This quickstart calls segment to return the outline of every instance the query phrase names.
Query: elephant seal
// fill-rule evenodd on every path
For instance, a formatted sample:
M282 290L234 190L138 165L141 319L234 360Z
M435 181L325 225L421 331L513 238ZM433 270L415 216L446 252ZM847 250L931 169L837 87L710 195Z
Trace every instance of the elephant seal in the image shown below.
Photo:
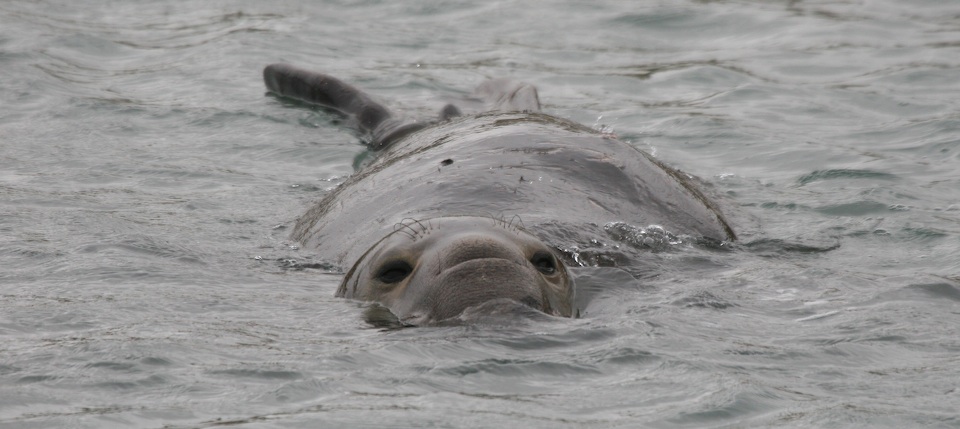
M667 230L720 241L735 241L734 232L713 202L706 198L692 178L665 165L640 150L590 128L540 112L539 96L533 85L505 80L486 81L475 92L491 106L487 111L466 116L456 106L446 105L436 121L405 121L365 93L333 77L279 63L265 67L264 80L269 92L329 108L350 120L378 156L326 196L298 220L291 237L318 251L321 257L347 270L336 296L380 303L404 325L423 325L447 321L503 304L528 307L553 316L576 317L573 282L567 266L573 259L559 250L560 245L595 242L604 235L603 222L619 221L634 225L659 225Z

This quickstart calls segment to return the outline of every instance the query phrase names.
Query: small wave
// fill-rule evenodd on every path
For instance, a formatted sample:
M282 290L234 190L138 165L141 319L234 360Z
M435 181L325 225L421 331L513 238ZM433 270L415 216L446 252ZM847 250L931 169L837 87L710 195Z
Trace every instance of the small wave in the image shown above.
M894 180L899 177L894 174L870 170L860 169L829 169L827 170L817 170L803 176L798 179L798 183L800 186L819 181L838 179L865 179L888 180Z

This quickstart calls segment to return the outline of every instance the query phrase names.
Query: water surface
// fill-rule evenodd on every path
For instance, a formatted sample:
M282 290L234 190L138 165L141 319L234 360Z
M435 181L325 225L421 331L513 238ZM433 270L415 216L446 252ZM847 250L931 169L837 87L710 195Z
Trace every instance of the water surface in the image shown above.
M427 2L158 1L13 1L0 4L0 376L0 427L306 427L960 427L960 398L960 3L935 1L899 1ZM366 88L411 117L432 117L444 103L463 100L484 78L509 77L535 83L546 111L607 131L704 181L739 220L741 240L725 253L683 243L649 251L650 275L634 277L591 265L606 248L632 245L620 234L598 243L556 243L583 252L580 285L593 296L580 319L381 331L364 322L362 304L332 298L341 275L287 237L296 217L350 174L364 147L328 113L266 97L260 75L263 65L281 61L324 71Z

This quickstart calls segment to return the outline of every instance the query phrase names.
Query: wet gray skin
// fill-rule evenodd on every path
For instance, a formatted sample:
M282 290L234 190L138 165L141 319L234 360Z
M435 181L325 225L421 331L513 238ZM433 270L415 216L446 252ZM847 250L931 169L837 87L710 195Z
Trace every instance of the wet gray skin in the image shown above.
M476 92L489 103L489 111L463 116L458 108L447 105L436 122L405 122L364 93L332 77L284 65L270 65L263 73L269 91L333 109L363 133L377 156L298 219L292 237L348 271L337 294L348 298L377 302L405 325L426 325L499 307L488 302L509 302L555 316L575 317L571 276L563 261L572 262L558 248L596 241L604 236L603 223L617 221L640 226L659 225L667 230L720 241L734 241L735 234L713 201L707 198L693 178L612 137L566 120L541 113L536 89L530 85L504 80L487 81Z

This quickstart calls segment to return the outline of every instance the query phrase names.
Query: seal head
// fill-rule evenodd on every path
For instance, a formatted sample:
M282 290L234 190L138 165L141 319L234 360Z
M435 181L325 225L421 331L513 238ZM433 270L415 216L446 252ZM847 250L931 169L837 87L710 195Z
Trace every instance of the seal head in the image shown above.
M341 297L378 302L389 310L405 325L424 325L455 319L469 309L496 301L523 305L554 316L573 317L574 288L568 271L554 250L526 231L503 221L482 217L455 216L405 222L369 249L354 265L346 275L337 293Z

